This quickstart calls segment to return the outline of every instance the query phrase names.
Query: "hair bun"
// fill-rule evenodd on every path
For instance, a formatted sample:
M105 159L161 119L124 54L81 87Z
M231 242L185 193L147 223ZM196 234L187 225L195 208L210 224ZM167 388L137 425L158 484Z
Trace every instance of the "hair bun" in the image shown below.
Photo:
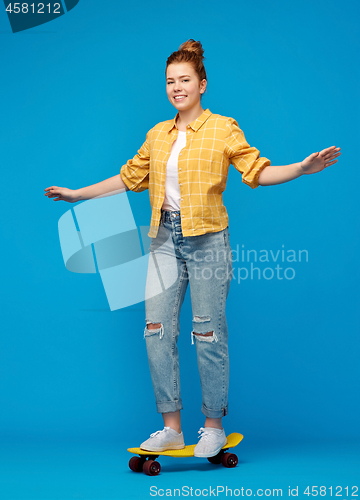
M204 50L200 41L195 41L194 39L190 39L180 45L179 50L180 51L182 51L195 52L198 57L203 58Z
M167 75L167 69L170 64L179 63L190 63L193 67L196 72L200 82L205 79L206 81L207 79L206 73L203 62L204 58L203 55L204 51L201 42L190 39L180 45L179 49L171 54L167 59L166 66L165 75Z

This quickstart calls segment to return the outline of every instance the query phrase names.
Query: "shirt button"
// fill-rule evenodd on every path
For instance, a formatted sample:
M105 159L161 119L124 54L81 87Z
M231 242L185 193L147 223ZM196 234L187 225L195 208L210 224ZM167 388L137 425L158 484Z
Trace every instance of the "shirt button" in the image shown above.
M181 170L181 167L179 167L179 170Z

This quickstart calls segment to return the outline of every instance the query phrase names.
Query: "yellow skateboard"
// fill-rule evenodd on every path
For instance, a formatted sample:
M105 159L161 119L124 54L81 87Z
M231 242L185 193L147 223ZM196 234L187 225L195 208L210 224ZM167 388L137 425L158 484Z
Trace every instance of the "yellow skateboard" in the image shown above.
M179 450L169 450L161 452L154 452L143 450L140 448L128 448L128 452L140 455L131 457L129 461L129 466L132 471L137 472L143 472L148 475L152 476L159 475L161 468L160 463L154 460L160 456L183 457L193 457L195 445L189 445L184 448ZM225 451L236 446L237 446L243 438L243 435L236 433L231 433L227 438L227 442L217 455L212 457L208 457L208 461L213 464L221 464L226 467L231 468L236 466L238 462L238 459L236 455Z

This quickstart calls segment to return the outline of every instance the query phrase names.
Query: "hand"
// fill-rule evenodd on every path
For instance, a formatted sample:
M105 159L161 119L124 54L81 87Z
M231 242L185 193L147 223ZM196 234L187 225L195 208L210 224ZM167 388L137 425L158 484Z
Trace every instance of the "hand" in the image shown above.
M66 188L64 188L56 186L52 186L45 189L45 195L49 198L54 198L54 201L64 201L72 203L78 202L79 198L77 191Z
M302 161L300 165L301 172L304 174L311 174L316 173L321 171L327 167L339 161L334 159L338 156L341 155L340 148L337 148L334 146L322 150L321 152L314 153L309 156Z

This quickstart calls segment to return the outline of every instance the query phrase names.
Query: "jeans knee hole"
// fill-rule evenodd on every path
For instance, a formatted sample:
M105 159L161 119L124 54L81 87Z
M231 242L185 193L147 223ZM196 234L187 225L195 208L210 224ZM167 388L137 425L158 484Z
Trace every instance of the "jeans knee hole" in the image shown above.
M218 342L218 337L217 337L215 332L214 331L203 333L199 333L192 331L191 334L191 344L194 344L194 337L196 337L198 341L203 342L211 343L216 342Z
M148 322L147 320L147 325L144 330L144 338L147 337L156 336L154 335L159 335L159 338L162 339L164 334L164 329L162 323L156 323ZM150 324L155 325L159 324L161 326L157 328L148 328L148 324L149 326Z
M194 322L199 323L208 322L212 319L208 316L204 316L202 317L198 316L194 316L193 321Z

